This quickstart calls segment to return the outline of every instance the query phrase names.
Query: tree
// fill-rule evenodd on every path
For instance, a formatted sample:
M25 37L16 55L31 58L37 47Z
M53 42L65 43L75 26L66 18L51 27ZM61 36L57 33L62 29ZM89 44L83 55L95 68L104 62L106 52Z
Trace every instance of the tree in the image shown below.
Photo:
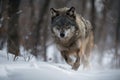
M6 42L7 36L8 20L9 18L8 17L8 0L0 0L0 48L1 50Z
M9 0L8 4L9 6L8 11L9 21L8 26L9 24L8 29L8 46L7 44L8 48L8 52L9 52L15 55L14 59L14 61L16 57L20 55L19 48L19 35L18 31L19 31L18 23L19 13L18 15L19 7L20 0L14 1L16 0Z

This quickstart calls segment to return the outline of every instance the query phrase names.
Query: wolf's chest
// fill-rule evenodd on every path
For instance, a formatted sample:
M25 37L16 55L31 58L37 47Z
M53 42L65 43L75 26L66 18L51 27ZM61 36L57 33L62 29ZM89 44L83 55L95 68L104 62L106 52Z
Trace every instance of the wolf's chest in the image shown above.
M58 44L56 44L56 45L58 49L58 50L63 51L72 51L70 52L75 51L80 48L80 42L76 41L77 42L73 42L73 43L69 45L65 44L64 45Z

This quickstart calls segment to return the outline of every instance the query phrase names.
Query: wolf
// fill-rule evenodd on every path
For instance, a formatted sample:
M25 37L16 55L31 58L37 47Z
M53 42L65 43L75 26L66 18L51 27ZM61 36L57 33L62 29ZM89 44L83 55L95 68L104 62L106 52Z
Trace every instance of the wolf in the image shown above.
M89 21L84 19L81 15L77 14L76 9L75 11L75 7L70 7L72 8L63 7L65 8L54 9L56 8L50 8L51 19L51 23L50 28L51 32L54 42L56 45L58 49L61 53L61 54L67 63L72 66L72 69L77 70L78 70L78 69L81 63L85 67L89 66L89 57L92 50L94 46L94 42L93 27L92 27L90 22ZM75 58L74 62L71 57L72 56L76 57Z

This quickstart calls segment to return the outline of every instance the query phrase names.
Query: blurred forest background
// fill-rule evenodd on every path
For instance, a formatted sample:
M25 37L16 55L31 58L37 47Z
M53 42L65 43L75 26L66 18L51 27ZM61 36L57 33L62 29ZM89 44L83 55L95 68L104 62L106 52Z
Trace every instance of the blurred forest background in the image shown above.
M24 53L21 53L20 49L22 48L25 53L34 55L35 57L41 60L46 61L52 60L52 62L58 62L58 56L57 58L58 53L55 47L51 51L56 54L51 54L55 57L52 58L48 56L50 52L47 52L48 48L50 49L51 46L54 45L53 41L51 37L49 28L50 22L50 15L49 10L51 7L56 8L69 7L74 6L76 9L77 13L81 14L84 18L90 20L95 29L95 42L96 46L95 47L94 54L96 54L99 56L97 60L99 64L102 64L103 56L107 53L108 55L112 55L111 62L109 62L115 66L113 67L120 68L120 19L120 0L0 0L0 47L1 51L2 49L7 47L7 52L16 56L20 56Z

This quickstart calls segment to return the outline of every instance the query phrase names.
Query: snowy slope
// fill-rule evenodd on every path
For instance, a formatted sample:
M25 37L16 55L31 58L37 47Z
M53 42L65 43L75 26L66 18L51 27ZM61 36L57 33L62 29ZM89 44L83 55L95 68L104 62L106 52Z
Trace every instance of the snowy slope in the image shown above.
M35 60L32 60L28 62L26 62L21 59L14 62L11 61L13 60L9 60L9 62L6 58L6 53L2 52L0 52L0 80L120 80L120 70L114 70L100 69L98 70L93 68L90 70L85 70L87 71L79 69L78 71L73 71L69 65L65 64L50 63L46 62L40 62L39 60L39 62ZM10 55L11 57L13 56L11 55Z
M95 70L85 71L81 70L77 71L74 71L69 68L69 66L62 64L53 64L41 62L34 62L36 63L29 62L25 63L15 62L14 63L6 64L1 64L0 67L0 80L120 80L120 70Z

